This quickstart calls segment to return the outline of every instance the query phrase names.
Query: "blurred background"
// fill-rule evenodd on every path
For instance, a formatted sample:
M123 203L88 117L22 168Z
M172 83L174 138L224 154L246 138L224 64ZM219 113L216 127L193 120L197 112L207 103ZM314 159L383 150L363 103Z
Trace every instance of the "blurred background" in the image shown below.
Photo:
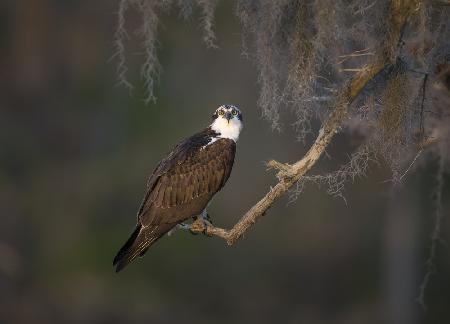
M426 268L434 217L433 193L437 163L432 161L410 172L404 184L393 189L387 180L391 176L381 164L372 164L368 176L347 185L344 193L346 200L330 197L324 188L308 186L295 202L281 200L234 247L228 247L222 239L191 235L183 230L158 242L146 256L118 275L113 271L112 258L134 228L135 216L145 190L146 179L158 161L180 140L207 126L213 111L222 103L236 104L243 110L245 127L240 139L233 173L226 187L214 200L209 211L216 225L229 228L276 183L273 173L267 171L264 162L272 158L282 161L296 161L307 151L308 144L296 142L289 115L284 116L284 132L272 132L268 123L261 119L256 104L258 93L256 72L252 63L241 54L240 28L231 3L221 2L216 19L217 50L208 50L203 43L198 15L187 21L180 19L178 12L168 12L163 19L159 37L163 74L156 89L157 103L146 105L138 72L142 60L136 38L128 42L129 78L136 86L131 96L127 89L117 86L116 61L112 60L117 1L57 0L24 1L2 0L0 7L0 323L324 323L450 323L450 263L448 246L438 245L434 274L426 291L426 312L416 300ZM337 169L360 144L357 139L342 135L335 140L313 173L320 173ZM443 216L449 216L449 178L447 174L443 194ZM450 234L449 217L444 217L441 227L441 237L448 241ZM132 14L127 19L132 28L139 23L140 15Z

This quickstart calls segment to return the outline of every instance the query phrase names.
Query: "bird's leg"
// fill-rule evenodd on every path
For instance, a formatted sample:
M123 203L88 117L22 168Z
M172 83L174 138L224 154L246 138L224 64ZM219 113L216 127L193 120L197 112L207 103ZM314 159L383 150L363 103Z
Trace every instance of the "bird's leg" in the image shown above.
M213 223L208 212L207 212L206 208L202 211L201 218L206 221L212 225L213 225Z
M190 229L190 226L184 223L179 223L181 224L178 224L171 229L167 234L169 236L170 236L175 233L178 229Z
M190 229L191 233L195 235L199 233L197 232L201 232L206 235L207 235L207 230L208 226L213 226L208 213L207 212L205 208L202 213L198 217L194 217L194 222L190 225Z

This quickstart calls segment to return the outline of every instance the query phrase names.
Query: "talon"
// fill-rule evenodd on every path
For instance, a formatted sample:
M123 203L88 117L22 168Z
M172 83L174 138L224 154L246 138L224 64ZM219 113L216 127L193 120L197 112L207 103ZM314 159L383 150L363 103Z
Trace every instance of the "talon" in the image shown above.
M202 232L203 232L205 226L203 223L202 219L198 218L188 227L188 228L191 234L193 235L197 235Z
M208 234L208 226L213 226L212 222L211 222L208 220L203 220L203 225L204 227L203 234L208 237L210 237L213 235Z
M206 217L200 217L189 226L189 228L191 234L196 235L200 233L201 233L209 237L213 236L211 235L209 235L208 232L208 226L213 226L211 222L206 219Z

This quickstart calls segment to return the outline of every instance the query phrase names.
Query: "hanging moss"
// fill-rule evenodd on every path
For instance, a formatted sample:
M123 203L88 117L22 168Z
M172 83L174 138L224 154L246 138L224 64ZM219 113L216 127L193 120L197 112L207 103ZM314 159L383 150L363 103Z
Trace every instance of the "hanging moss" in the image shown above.
M307 135L312 132L312 120L324 120L344 83L369 64L381 59L386 53L379 52L387 38L395 37L387 28L386 19L396 13L389 6L390 1L352 0L340 0L333 2L322 0L236 0L236 14L242 25L244 52L255 61L260 85L259 109L272 128L280 130L287 126L282 124L281 115L287 115L297 133L297 138L304 141ZM437 67L447 66L450 61L450 10L433 2L418 2L416 12L402 34L401 45L388 48L402 65L389 73L382 73L354 105L362 108L352 108L348 119L353 121L350 131L357 128L366 136L366 142L376 154L382 156L389 164L394 175L399 175L411 156L423 140L438 133L445 138L449 123L441 109L443 98L449 96L447 92L440 91L436 86L446 84ZM120 0L116 38L116 49L118 60L118 77L120 82L131 89L131 83L127 78L127 69L124 40L131 34L126 29L126 13L131 7L141 13L142 21L140 30L136 37L141 37L144 55L141 73L147 89L147 101L156 100L153 91L161 71L157 55L157 35L161 14L172 8L178 9L182 18L189 18L197 8L203 29L203 38L207 47L215 47L214 18L218 0L164 0Z

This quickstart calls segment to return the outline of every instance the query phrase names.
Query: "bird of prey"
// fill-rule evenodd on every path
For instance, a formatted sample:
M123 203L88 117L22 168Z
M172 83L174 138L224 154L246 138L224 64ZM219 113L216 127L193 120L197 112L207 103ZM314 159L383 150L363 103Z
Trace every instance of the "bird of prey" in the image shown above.
M202 218L207 227L208 214L206 212L206 207L216 193L224 186L230 175L234 161L237 141L243 126L241 111L234 105L221 105L212 116L213 121L210 126L177 144L173 149L156 167L147 182L147 190L137 216L137 225L130 237L116 255L113 262L117 273L136 258L145 254L151 245L164 235L176 227L187 226L182 222L198 216Z

